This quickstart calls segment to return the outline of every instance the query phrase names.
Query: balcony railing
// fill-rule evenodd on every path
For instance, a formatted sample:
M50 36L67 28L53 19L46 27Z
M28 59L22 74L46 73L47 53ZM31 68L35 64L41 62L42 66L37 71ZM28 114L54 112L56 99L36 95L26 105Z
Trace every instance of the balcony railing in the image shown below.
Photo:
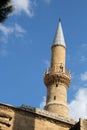
M55 66L53 67L52 67L48 69L45 71L45 75L49 74L58 73L60 74L61 73L66 75L70 77L71 77L70 71L66 69L61 66Z

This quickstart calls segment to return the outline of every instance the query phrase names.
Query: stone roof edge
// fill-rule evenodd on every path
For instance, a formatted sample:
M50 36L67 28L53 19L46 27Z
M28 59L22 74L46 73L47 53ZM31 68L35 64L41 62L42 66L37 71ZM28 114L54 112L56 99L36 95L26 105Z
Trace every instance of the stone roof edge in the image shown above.
M21 105L20 107L16 107L8 104L0 103L0 106L10 107L11 109L20 110L27 111L28 112L35 113L35 114L43 116L47 118L54 119L58 121L63 122L69 125L75 125L77 122L72 119L68 118L66 118L55 113L49 112L45 110L38 108L33 107L25 105Z
M72 119L68 118L66 118L55 113L50 112L39 108L35 108L30 106L23 105L19 108L23 110L32 112L43 116L46 117L53 119L58 120L62 122L66 122L64 123L75 125L76 123L77 122Z

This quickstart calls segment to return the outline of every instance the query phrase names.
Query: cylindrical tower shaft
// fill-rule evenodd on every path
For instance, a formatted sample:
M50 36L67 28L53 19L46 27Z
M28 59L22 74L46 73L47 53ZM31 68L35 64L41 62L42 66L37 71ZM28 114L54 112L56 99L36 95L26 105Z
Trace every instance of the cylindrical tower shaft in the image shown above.
M51 68L56 67L60 67L58 68L63 70L64 73L65 71L65 66L66 52L66 48L64 46L60 45L53 45L52 48L51 62Z
M70 83L70 81L71 77L69 72L67 71L66 70L65 64L66 58L66 47L64 38L62 28L61 23L59 20L59 25L56 33L52 47L51 63L50 68L49 70L45 72L44 81L45 85L47 86L47 90L46 105L44 109L58 114L62 116L68 117L70 115L68 115L67 98L67 89Z

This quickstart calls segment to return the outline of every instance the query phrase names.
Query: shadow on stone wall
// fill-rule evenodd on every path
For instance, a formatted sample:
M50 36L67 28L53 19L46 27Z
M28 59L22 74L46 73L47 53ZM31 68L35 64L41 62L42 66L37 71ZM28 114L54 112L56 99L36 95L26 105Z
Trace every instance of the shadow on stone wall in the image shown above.
M80 130L80 123L79 122L74 125L76 126L74 126L69 130Z
M34 111L35 113L35 108L27 107L29 106L22 105L20 108L15 111L14 120L13 126L13 130L35 130L35 116Z

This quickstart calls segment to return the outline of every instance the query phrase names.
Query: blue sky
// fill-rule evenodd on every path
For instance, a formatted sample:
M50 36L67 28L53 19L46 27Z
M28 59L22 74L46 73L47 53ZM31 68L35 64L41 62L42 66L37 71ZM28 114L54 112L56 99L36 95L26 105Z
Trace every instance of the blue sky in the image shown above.
M70 87L68 91L68 102L70 110L70 114L72 118L77 119L80 117L87 118L87 12L87 1L85 0L81 1L77 0L78 1L72 0L74 1L66 0L68 1L62 0L63 1L57 0L13 0L13 2L15 9L14 11L4 23L0 24L0 89L1 87L0 101L7 104L11 104L15 106L19 106L22 104L24 104L35 107L40 107L44 102L44 98L46 95L46 88L43 82L43 78L45 69L49 67L51 54L51 47L58 22L59 17L61 17L63 30L67 48L66 65L68 69L70 69L72 75L72 79ZM78 111L76 110L78 106Z

